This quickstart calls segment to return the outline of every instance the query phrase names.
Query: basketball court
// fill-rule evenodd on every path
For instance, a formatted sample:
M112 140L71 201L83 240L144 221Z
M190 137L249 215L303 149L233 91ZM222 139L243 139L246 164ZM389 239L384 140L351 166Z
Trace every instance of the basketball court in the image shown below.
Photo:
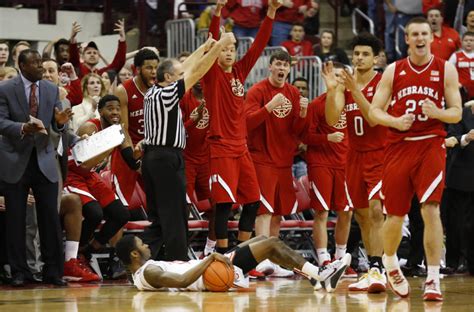
M474 311L474 277L462 276L455 276L442 279L442 289L445 300L443 303L423 302L421 286L425 278L409 278L412 291L410 299L396 299L391 292L375 295L368 295L362 292L347 292L347 286L355 279L344 279L335 294L322 291L315 292L308 281L298 277L293 279L269 279L265 281L251 282L251 288L243 291L233 291L225 293L197 292L140 292L125 281L113 283L91 284L82 284L72 283L68 288L47 288L39 284L23 289L0 286L0 311L31 312L35 311L94 312L123 311L207 311L211 312L252 311L285 311L348 311L352 312L361 311L399 312L410 311L454 311L458 312Z

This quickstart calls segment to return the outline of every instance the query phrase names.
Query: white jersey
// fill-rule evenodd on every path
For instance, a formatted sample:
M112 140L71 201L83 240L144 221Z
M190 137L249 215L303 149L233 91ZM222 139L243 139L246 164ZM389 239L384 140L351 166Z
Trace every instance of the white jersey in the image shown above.
M138 269L132 276L134 284L139 290L165 290L166 288L156 288L150 285L146 280L144 274L146 268L150 265L160 267L164 271L179 274L183 274L199 264L203 260L191 260L186 262L182 261L174 261L170 262L166 261L162 261L148 260L145 264ZM249 283L248 278L244 277L242 270L234 265L234 287L248 288ZM204 291L206 288L201 275L196 281L185 288L168 288L171 291Z

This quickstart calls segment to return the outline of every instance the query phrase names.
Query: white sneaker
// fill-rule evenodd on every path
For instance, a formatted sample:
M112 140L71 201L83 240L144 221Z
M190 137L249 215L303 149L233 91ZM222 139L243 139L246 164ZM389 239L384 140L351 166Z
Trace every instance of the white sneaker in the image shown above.
M436 282L435 280L425 281L423 299L425 301L443 301L443 297L440 288L440 282L438 281Z
M316 281L313 287L314 291L318 291L322 289L323 289L323 287L320 281Z
M283 268L281 266L274 264L273 263L274 267L273 273L269 274L270 277L290 277L294 276L294 272Z
M346 269L351 263L351 255L347 253L340 259L334 261L323 267L319 268L319 275L322 286L325 287L328 292L334 292L338 284Z
M350 292L351 291L367 291L367 290L369 286L369 273L366 273L362 275L356 283L354 283L350 284L348 288Z
M277 266L268 259L265 259L265 260L259 263L255 269L257 271L266 275L271 275L275 270L275 266Z
M398 268L390 271L386 271L388 283L394 293L403 298L409 297L408 296L410 291L410 287L408 282L400 268Z
M368 279L368 287L367 292L370 293L378 293L385 292L386 288L386 279L384 275L380 273L379 269L377 268L372 268L369 270Z

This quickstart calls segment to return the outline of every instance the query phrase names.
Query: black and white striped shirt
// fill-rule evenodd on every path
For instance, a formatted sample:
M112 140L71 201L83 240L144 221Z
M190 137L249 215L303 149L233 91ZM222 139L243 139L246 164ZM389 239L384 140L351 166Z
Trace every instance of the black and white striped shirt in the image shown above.
M149 145L173 147L184 149L186 144L186 134L179 103L185 92L184 80L182 79L166 87L156 85L149 89L144 98L144 120L145 118L144 144Z

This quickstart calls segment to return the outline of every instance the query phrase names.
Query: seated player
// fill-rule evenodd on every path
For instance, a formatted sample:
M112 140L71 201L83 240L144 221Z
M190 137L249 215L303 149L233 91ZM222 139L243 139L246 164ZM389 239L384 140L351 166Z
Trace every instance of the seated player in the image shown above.
M278 239L274 237L268 238L261 236L256 237L241 244L224 255L214 253L202 260L193 260L186 262L171 262L150 260L150 249L137 237L129 235L122 238L116 245L116 251L121 261L125 264L132 274L134 285L140 290L159 290L164 288L182 290L201 291L206 290L201 276L209 265L214 261L220 261L228 264L232 263L237 272L241 271L245 274L257 266L257 264L267 259L284 267L291 268L305 276L319 281L323 284L328 292L333 292L336 288L339 281L351 260L351 254L346 254L341 260L335 261L324 267L318 267L308 262L301 256ZM234 280L234 284L239 281Z
M86 246L83 253L87 254L100 249L126 224L131 214L116 196L113 190L103 182L99 176L94 170L111 152L116 153L120 153L129 166L135 170L139 168L139 162L134 159L130 141L127 135L123 144L119 147L105 152L78 166L71 157L68 165L69 173L66 180L64 189L66 193L74 193L80 196L83 206L83 217L84 217L80 242L81 246ZM92 119L83 124L78 131L78 135L91 135L111 125L120 123L120 103L118 97L111 95L106 95L98 102L98 107L101 119ZM104 218L104 216L106 221L99 232L94 233L95 230ZM94 238L90 241L93 234Z

